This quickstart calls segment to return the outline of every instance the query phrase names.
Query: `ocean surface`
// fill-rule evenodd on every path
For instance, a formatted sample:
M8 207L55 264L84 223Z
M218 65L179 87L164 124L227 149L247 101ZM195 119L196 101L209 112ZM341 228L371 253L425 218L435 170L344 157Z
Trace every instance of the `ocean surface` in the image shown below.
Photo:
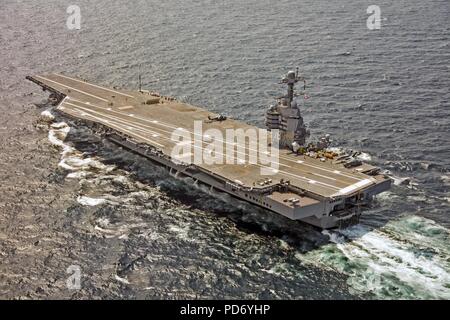
M68 1L3 0L0 6L0 134L2 167L0 171L0 297L11 298L217 298L320 299L450 299L450 23L450 4L447 0L409 1L306 0L190 1L77 1L82 17L80 30L69 30L66 25ZM37 125L41 112L51 107L35 107L47 99L38 87L24 79L28 75L54 72L79 77L104 86L137 89L139 73L143 78L143 87L262 127L265 110L284 89L278 83L283 73L298 66L307 83L307 98L297 97L312 137L329 133L336 147L362 150L367 161L380 167L395 180L391 191L381 194L364 213L360 224L344 230L322 231L199 187L171 175L163 169L96 137L86 128L62 118L55 119L59 124L47 129ZM80 266L83 284L77 292L65 287L68 266ZM375 4L381 8L381 30L368 30L366 7Z

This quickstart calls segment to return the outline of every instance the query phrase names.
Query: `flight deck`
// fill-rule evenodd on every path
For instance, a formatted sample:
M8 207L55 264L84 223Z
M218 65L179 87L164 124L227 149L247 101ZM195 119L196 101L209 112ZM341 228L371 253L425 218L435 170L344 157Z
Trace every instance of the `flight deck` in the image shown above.
M58 74L50 74L26 77L57 97L56 110L66 116L93 124L115 142L152 159L194 179L247 201L251 202L282 214L292 219L302 219L310 217L308 222L324 227L334 227L338 218L326 219L327 223L316 223L325 215L329 217L330 213L349 204L345 199L354 199L367 198L388 188L391 182L385 176L374 172L373 166L362 164L348 168L334 159L314 157L296 152L287 148L280 148L275 170L270 164L239 162L239 153L262 155L259 148L246 140L236 143L234 163L194 163L191 158L183 162L175 161L172 152L179 142L173 138L174 132L183 132L192 137L190 142L192 153L183 155L187 158L194 156L195 150L205 152L209 141L194 142L196 138L195 123L200 124L204 133L216 129L225 137L228 129L245 131L254 127L243 122L228 118L223 118L202 108L180 102L173 98L163 96L158 93L140 90L134 91L108 88L76 78ZM273 170L270 174L261 174L261 169Z

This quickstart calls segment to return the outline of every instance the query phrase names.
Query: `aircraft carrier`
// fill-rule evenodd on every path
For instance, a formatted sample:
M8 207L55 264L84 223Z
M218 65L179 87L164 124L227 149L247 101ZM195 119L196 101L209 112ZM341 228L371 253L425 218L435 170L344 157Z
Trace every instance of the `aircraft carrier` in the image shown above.
M50 93L50 99L58 113L90 127L97 133L107 139L166 167L178 177L191 177L196 185L201 183L253 204L260 206L294 220L299 220L323 228L345 227L357 223L364 207L372 200L373 196L390 188L391 180L380 172L379 168L363 163L357 156L357 152L340 152L330 147L330 136L321 137L315 142L308 142L309 134L296 101L295 84L302 80L297 71L289 71L281 82L287 86L287 94L277 98L276 103L267 109L265 122L269 132L278 132L278 151L277 168L272 170L270 175L262 174L262 164L248 162L214 163L183 161L174 158L173 150L180 143L172 138L175 130L195 135L195 123L200 123L204 131L214 129L225 136L228 129L247 131L256 127L208 111L147 90L125 90L105 87L65 75L55 74L30 76L26 78ZM234 143L239 152L250 153L255 146L245 139L241 145ZM199 144L194 140L188 143L195 149L203 151L208 147L208 141L203 141ZM271 147L274 140L257 141Z

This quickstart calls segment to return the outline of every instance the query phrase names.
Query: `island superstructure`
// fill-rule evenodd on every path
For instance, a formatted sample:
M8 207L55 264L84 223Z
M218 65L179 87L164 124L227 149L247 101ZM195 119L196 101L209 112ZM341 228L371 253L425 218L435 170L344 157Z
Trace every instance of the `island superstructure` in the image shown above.
M201 183L253 204L260 206L294 220L299 220L323 228L344 227L358 222L363 206L372 200L373 196L390 188L391 180L376 167L362 162L352 154L335 152L328 148L330 141L329 136L320 138L316 143L307 141L309 134L296 101L294 89L295 83L301 80L297 72L290 71L282 81L288 86L287 95L279 98L276 105L270 107L265 117L268 130L280 130L279 167L271 176L261 175L261 166L247 163L224 164L192 163L180 162L173 158L172 152L177 142L172 139L173 130L182 130L194 134L194 122L201 122L204 129L216 129L225 134L226 129L242 130L255 129L255 127L239 121L215 114L201 108L180 102L173 98L140 89L135 91L108 88L76 78L58 74L38 75L26 78L49 92L56 111L65 117L77 120L92 128L98 134L107 139L166 167L179 177L190 177L195 184ZM246 143L243 148L247 150L253 147Z

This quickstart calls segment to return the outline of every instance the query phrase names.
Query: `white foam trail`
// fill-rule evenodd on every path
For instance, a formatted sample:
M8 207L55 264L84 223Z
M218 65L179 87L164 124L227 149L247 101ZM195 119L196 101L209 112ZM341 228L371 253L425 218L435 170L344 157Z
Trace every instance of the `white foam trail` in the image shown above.
M69 173L66 177L68 179L74 179L79 180L84 179L93 175L92 173L84 171L79 171L77 172L73 172Z
M127 279L119 277L118 275L115 275L115 278L116 280L125 284L130 284L130 283Z
M394 200L398 198L398 195L396 195L392 192L390 191L386 191L377 195L376 194L376 199L377 199L383 202L390 201Z
M54 121L55 117L51 112L50 110L46 110L42 112L40 116L40 120L50 123L50 122Z
M70 127L66 124L68 123L62 122L58 122L60 123L52 123L51 126L52 129L66 129ZM69 132L68 130L67 133Z
M103 204L107 202L107 200L102 198L93 198L85 196L80 196L77 198L77 202L85 206L95 206Z
M367 226L359 225L340 231L324 231L323 233L330 237L331 244L297 258L313 264L319 263L343 273L349 276L348 284L357 291L370 292L382 298L411 298L450 299L450 264L447 260L450 250L448 245L449 231L430 220L415 216L411 216L390 223L381 229L371 230Z
M70 128L66 123L62 122L61 123L53 124L52 123L51 128L49 131L48 139L53 146L64 148L65 146L64 141L68 134L70 130Z
M100 232L112 235L116 235L117 232L114 230L110 230L100 227L96 225L94 228L94 230L100 231Z
M329 241L336 244L343 243L345 242L345 238L340 236L337 232L331 232L328 230L323 230L322 233L323 234L328 236L329 237Z
M115 170L115 166L111 165L109 166L105 165L99 161L95 160L91 158L81 158L75 155L68 157L63 157L58 166L64 169L69 171L86 170L93 170L91 169L108 172Z
M72 179L79 179L84 178L90 175L90 170L96 170L108 172L114 171L116 167L112 165L105 165L99 161L91 158L82 158L82 154L75 149L64 142L71 129L66 122L60 122L51 124L48 136L49 142L53 145L61 149L62 149L61 156L61 160L58 165L62 169L73 172L68 174L67 178ZM54 117L48 109L45 113L48 119L54 119Z
M70 131L70 127L64 122L56 123L51 124L50 129L48 135L49 142L54 146L62 150L61 154L63 159L64 158L77 152L73 147L72 147L64 143L64 141Z
M409 184L410 178L411 177L400 177L392 176L390 177L394 179L394 185L396 185Z
M389 238L377 230L366 234L359 238L354 240L352 244L338 244L339 249L343 252L346 257L352 259L367 259L369 256L368 267L373 270L382 277L384 274L393 275L407 285L416 288L426 288L431 297L436 298L441 297L450 298L450 289L445 287L446 284L450 284L450 275L441 262L436 259L431 260L422 256L417 257L412 250L405 250L405 244Z

